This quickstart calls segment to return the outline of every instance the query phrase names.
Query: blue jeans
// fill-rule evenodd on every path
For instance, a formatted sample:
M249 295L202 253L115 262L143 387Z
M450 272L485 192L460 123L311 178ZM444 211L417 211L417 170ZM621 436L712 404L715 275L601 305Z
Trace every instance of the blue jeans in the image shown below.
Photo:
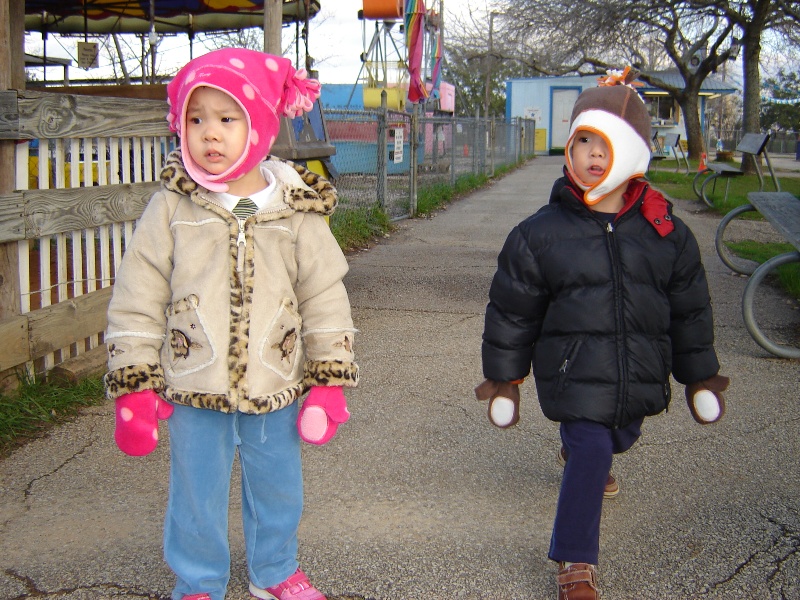
M605 485L611 468L613 455L627 451L641 436L642 418L621 429L611 429L601 424L589 421L573 421L561 423L560 433L568 458L564 471L550 545L549 558L559 562L565 561L598 564L600 523Z
M230 552L228 538L228 510L231 474L234 458L238 450L242 476L242 514L249 578L257 587L264 588L278 584L294 573L297 568L297 531L302 511L303 493L299 437L295 426L299 404L295 403L286 408L265 415L227 414L216 411L177 405L169 421L170 443L170 481L164 533L164 557L178 579L172 594L173 600L179 600L185 595L206 592L215 600L223 600L230 576Z

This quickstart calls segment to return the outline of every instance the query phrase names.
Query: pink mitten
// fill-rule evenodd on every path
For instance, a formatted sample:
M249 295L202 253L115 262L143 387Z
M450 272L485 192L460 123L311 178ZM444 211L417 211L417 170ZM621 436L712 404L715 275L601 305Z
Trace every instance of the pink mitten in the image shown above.
M122 395L116 399L116 426L114 435L117 446L125 453L132 456L142 456L150 453L155 449L158 441L158 419L167 420L172 414L174 408L151 389Z
M489 400L488 417L491 423L498 427L503 429L511 427L519 421L519 406L520 402L519 385L522 381L502 382L487 379L474 389L477 400Z
M729 384L729 378L721 375L716 375L706 380L687 385L685 389L685 393L688 405L693 418L700 424L709 424L714 423L721 419L725 412L725 400L722 392L726 390Z
M339 425L347 421L350 417L342 387L338 386L325 387L321 386L313 386L298 415L297 426L300 437L305 442L317 445L322 445L328 442L335 434Z

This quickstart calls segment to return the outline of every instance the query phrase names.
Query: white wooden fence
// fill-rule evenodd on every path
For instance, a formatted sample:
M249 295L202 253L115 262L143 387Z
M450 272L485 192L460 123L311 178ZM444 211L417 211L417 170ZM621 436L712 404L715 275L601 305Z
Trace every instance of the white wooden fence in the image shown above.
M20 314L0 320L0 333L7 342L0 350L0 369L25 368L42 374L65 362L87 354L96 365L106 362L101 338L106 327L106 308L115 274L135 222L158 185L159 173L165 156L176 144L165 123L166 102L136 99L81 96L23 91L0 92L0 138L17 139L14 194L0 196L0 243L17 244Z

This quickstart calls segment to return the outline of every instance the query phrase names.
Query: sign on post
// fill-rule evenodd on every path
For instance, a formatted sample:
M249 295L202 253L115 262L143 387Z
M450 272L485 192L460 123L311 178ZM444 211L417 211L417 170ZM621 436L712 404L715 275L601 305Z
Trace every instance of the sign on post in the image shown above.
M78 66L83 69L99 68L99 52L98 43L92 42L77 42Z
M396 164L403 163L404 132L403 128L397 128L393 130L394 134L394 145L393 162Z

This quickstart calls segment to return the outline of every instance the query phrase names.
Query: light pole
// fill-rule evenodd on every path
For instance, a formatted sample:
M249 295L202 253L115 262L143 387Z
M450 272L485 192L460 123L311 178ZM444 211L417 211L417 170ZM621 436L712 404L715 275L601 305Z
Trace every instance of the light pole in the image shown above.
M489 16L489 25L488 46L487 61L485 79L484 117L488 119L489 111L491 80L492 55L493 49L493 27L494 17L502 13L492 11Z

